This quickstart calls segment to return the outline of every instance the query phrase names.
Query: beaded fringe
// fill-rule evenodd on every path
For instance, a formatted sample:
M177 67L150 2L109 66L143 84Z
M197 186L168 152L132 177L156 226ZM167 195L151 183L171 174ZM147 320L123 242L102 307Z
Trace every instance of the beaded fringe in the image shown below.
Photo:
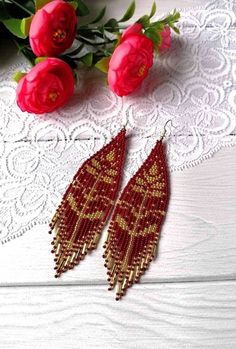
M114 204L115 199L118 191L124 159L126 141L124 128L111 142L85 162L74 177L72 182L68 188L50 224L50 232L55 234L54 238L52 242L53 247L52 251L55 255L55 268L56 272L55 277L59 277L64 272L78 264L86 255L90 251L96 248L103 228Z
M159 140L149 156L139 170L131 179L122 193L115 208L109 228L107 241L104 244L105 252L103 256L105 259L105 265L108 269L108 273L109 290L116 288L116 299L119 300L125 293L128 287L137 282L147 269L151 261L156 257L157 245L160 230L167 208L169 196L167 164L165 159L163 145Z

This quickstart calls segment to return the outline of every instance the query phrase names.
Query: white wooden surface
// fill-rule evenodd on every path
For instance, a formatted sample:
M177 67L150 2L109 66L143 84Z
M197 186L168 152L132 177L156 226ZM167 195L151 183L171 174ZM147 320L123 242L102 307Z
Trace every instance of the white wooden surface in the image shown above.
M92 348L105 349L128 348L146 349L150 348L167 349L171 348L202 349L209 348L234 349L236 341L236 284L233 280L228 282L218 282L163 284L136 286L127 296L126 300L121 302L115 302L111 295L107 295L105 286L37 287L7 288L0 289L1 304L0 309L3 319L0 323L1 342L0 347L6 349L26 349L37 348L44 349L53 348L83 349Z
M199 348L236 349L236 181L236 148L228 148L222 150L213 157L196 167L171 175L172 194L167 218L162 231L158 257L144 277L141 284L135 285L121 302L115 302L114 295L106 290L106 271L103 266L102 253L102 244L74 270L66 274L59 280L53 279L53 257L50 252L50 237L45 226L36 227L20 238L0 247L0 348L23 349L32 348L80 348L154 348L163 349ZM175 7L201 5L207 1L181 0L159 0L158 7L161 14ZM127 4L124 0L110 1L115 16L119 16ZM140 15L153 1L137 0ZM108 1L100 0L94 5L99 7Z

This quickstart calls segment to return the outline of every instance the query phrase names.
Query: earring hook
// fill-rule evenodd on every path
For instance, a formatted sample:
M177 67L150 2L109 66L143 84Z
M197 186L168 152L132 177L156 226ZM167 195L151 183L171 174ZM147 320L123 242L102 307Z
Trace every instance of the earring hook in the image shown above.
M164 125L164 131L160 139L161 142L164 138L166 134L167 130L166 126L167 126L169 122L173 127L172 121L170 118L169 121L168 119Z
M128 120L127 118L125 124L123 124L122 128L124 128L124 130L127 126L129 121Z

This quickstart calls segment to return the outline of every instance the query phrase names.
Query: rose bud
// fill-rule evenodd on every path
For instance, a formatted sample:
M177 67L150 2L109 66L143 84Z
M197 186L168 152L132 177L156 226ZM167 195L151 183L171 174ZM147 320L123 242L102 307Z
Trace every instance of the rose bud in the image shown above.
M36 114L49 113L64 105L72 95L74 91L74 79L72 70L68 64L57 58L48 58L35 65L26 75L20 79L17 89L17 103L21 110Z
M162 39L161 43L158 47L158 50L160 53L166 51L170 48L171 44L171 30L169 26L165 26L162 32L160 32L161 37Z
M65 2L61 0L55 0L50 2L37 11L33 18L30 26L29 37L31 47L36 56L56 56L62 53L67 49L70 48L74 40L76 34L77 18L75 10L70 4Z
M134 92L146 77L150 68L153 64L153 42L142 33L142 24L136 23L124 31L119 45L114 52L109 63L108 76L108 83L113 92L120 96L124 96Z

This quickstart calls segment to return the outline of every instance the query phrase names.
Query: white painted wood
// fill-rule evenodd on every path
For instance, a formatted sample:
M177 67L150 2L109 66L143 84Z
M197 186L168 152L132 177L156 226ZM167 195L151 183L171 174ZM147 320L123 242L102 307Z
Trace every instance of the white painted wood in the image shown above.
M0 288L0 349L29 349L33 348L38 349L58 348L63 349L83 349L98 348L105 349L128 348L147 349L151 348L166 349L205 349L209 348L220 349L234 349L236 345L236 282L216 282L167 284L139 286L135 286L122 301L116 302L113 294L108 292L104 286L83 287L79 286L57 287L38 287Z
M160 242L158 259L152 263L151 268L142 279L142 282L153 282L193 280L214 280L231 279L236 277L236 236L235 232L236 220L236 184L235 180L236 172L236 147L223 149L212 158L198 166L181 172L171 174L171 185L172 191L167 218L163 228ZM46 225L37 227L29 231L22 237L0 247L0 285L13 284L61 284L65 283L82 284L106 284L106 271L103 265L102 252L103 254L102 244L78 266L72 271L67 272L58 280L53 277L54 273L53 269L54 265L50 244L51 236L47 234L48 228ZM104 231L103 241L106 235Z

